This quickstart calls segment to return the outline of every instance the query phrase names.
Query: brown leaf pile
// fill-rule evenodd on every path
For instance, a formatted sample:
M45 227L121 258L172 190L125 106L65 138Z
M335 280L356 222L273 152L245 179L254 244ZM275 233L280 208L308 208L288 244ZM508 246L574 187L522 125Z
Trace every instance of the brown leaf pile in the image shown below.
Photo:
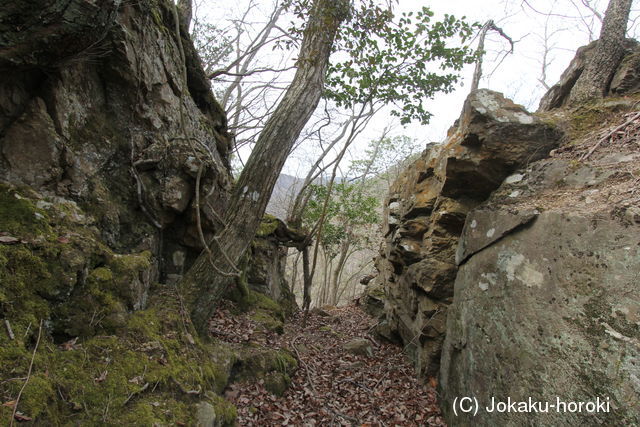
M271 348L287 348L298 357L300 367L292 378L292 385L283 397L279 398L267 392L262 381L252 384L235 384L227 390L226 397L238 407L238 422L244 426L409 426L444 426L437 403L434 389L415 378L415 372L404 356L401 348L390 344L378 342L368 334L375 322L358 308L354 306L347 306L309 315L307 326L303 327L302 313L290 320L283 336L272 336L260 341ZM243 340L252 338L245 328L253 329L244 319L224 321L227 338ZM375 354L371 357L349 354L342 345L355 338L368 338L371 342ZM212 322L221 327L223 318L230 319L222 313ZM238 330L231 329L233 325L238 326Z

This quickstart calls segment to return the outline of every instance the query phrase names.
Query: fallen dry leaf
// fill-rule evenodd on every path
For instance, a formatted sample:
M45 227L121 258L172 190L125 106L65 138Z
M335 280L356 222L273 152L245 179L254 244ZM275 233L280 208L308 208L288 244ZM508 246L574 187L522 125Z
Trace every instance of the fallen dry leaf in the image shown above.
M12 236L6 235L2 235L4 236L0 236L0 243L5 244L15 244L20 242L20 240L19 239Z
M18 412L15 413L14 417L17 421L22 422L32 421L32 418L27 416L22 413L18 411Z
M332 425L372 427L386 426L446 426L440 413L434 388L437 383L430 379L426 384L415 378L414 368L403 355L402 348L386 343L377 343L374 357L357 356L346 352L341 345L356 337L363 337L363 332L371 329L376 322L356 306L331 308L330 316L310 313L306 328L302 327L302 313L286 323L284 335L261 331L250 318L250 314L234 318L226 307L221 307L211 319L211 333L219 339L241 344L249 333L250 341L275 349L286 348L299 358L299 369L291 375L292 385L281 398L267 392L264 381L235 384L226 390L225 396L238 407L238 425L294 425L317 426Z

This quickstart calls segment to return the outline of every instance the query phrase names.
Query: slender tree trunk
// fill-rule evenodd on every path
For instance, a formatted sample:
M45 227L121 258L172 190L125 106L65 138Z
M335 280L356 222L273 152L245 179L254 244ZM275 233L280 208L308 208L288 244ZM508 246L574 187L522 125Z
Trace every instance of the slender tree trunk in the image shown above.
M339 259L335 269L332 274L331 293L331 305L338 305L338 299L340 277L345 265L350 245L349 241L346 240L342 242Z
M296 256L291 258L292 259L291 272L291 280L290 278L291 286L291 292L295 295L296 284L298 280L298 267L301 256L301 252L297 250Z
M485 23L480 32L478 46L476 50L477 59L470 91L472 92L478 89L481 77L482 77L482 69L484 53L484 48L486 36L489 30L495 31L496 32L510 43L510 49L509 53L513 53L514 43L512 39L500 28L496 26L494 20L490 20Z
M292 147L319 102L323 87L329 57L338 27L347 16L349 4L346 0L315 0L305 31L298 61L298 68L292 83L274 112L267 122L237 183L223 218L224 228L213 238L211 249L213 256L209 257L205 251L201 254L180 283L181 292L190 311L192 320L196 328L201 334L206 335L207 322L215 308L216 303L225 289L234 284L233 272L255 235L276 181Z
M478 46L476 51L477 55L477 58L471 86L470 91L472 92L478 89L479 85L482 75L482 68L483 62L485 41L486 35L490 27L490 23L494 21L488 21L482 28L480 32Z
M592 57L587 64L571 91L569 103L573 104L587 101L591 99L604 97L609 88L610 83L624 55L624 43L627 25L631 8L632 0L610 0L603 22L600 37Z

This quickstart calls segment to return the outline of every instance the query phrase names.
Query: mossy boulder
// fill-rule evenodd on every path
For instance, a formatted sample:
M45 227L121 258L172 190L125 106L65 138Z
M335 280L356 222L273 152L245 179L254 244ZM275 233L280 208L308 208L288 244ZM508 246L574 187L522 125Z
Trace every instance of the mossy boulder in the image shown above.
M285 278L284 265L288 248L295 245L298 240L303 236L291 230L280 220L270 215L265 215L247 254L246 261L243 265L243 280L247 288L268 296L279 303L288 317L298 310L295 296L291 290Z
M290 385L291 381L291 374L297 369L298 365L294 356L288 350L276 350L250 347L246 347L238 354L238 360L234 368L232 380L240 382L262 380L267 390L276 395L282 395Z

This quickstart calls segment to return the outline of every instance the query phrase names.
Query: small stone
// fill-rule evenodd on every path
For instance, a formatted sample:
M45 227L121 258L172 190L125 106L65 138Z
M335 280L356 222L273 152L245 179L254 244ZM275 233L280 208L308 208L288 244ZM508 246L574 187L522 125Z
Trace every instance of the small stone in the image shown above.
M505 181L506 184L513 184L522 181L525 175L517 173L506 178Z
M196 405L196 425L199 427L214 427L219 424L216 423L217 419L217 415L214 406L207 402L201 402Z
M43 200L39 200L36 204L36 207L39 209L48 209L52 207L53 206L52 203L47 202Z
M640 208L635 206L631 206L626 209L625 214L625 219L632 223L639 224L640 224Z
M373 356L373 349L371 345L370 341L364 338L357 338L350 341L343 345L344 349L349 352L356 355L361 355L371 357Z

